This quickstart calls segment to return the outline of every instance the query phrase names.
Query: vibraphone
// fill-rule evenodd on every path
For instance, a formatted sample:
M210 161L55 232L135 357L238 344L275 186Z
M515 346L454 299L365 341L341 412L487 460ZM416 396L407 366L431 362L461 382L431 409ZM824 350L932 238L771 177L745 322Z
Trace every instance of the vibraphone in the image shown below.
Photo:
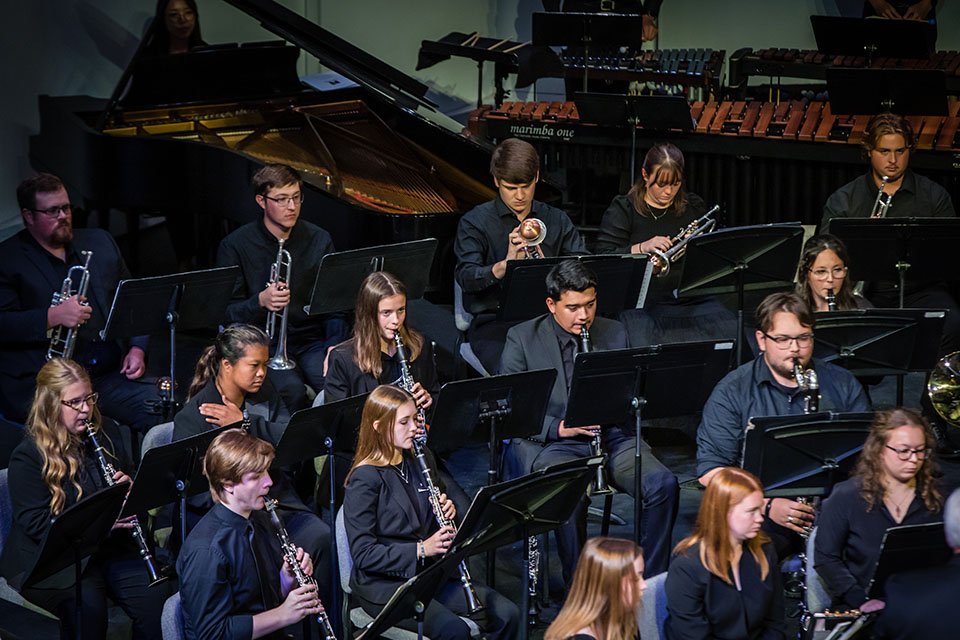
M794 101L779 104L753 101L723 102L708 101L691 104L692 132L653 132L637 127L638 152L637 165L652 142L667 139L681 147L687 160L687 187L711 203L719 202L725 212L727 225L795 221L811 224L819 222L825 200L836 189L866 170L859 145L869 117L832 114L829 103ZM628 129L595 125L581 121L575 105L569 102L539 103L508 102L494 109L488 107L472 112L468 127L476 134L495 142L512 136L528 140L541 150L542 172L571 169L593 175L628 172L630 166ZM960 203L960 102L952 102L947 116L909 118L919 138L918 152L911 158L910 166L945 186L955 201ZM591 219L588 204L602 211L616 193L590 193L588 187L594 180L568 182L568 197L585 205L580 224L600 222L596 216ZM578 184L587 185L581 193Z

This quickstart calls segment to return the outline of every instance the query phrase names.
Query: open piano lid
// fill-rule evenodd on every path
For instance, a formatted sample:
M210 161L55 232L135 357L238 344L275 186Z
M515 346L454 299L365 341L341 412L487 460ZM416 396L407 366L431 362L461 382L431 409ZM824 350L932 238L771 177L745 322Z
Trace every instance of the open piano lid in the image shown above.
M373 90L405 107L415 110L418 103L434 109L437 105L425 98L427 86L273 0L224 0L259 21L264 28L313 55L324 65L359 84Z

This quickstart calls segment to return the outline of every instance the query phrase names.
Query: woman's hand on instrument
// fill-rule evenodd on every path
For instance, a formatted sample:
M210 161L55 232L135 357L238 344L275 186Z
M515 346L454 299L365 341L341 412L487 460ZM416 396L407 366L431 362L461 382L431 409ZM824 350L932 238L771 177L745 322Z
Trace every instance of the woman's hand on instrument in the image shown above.
M268 284L266 288L259 293L258 298L260 306L270 311L279 312L290 303L290 291L286 285L277 282Z
M207 422L216 424L219 426L225 426L243 421L243 414L236 404L229 400L226 396L222 396L222 400L223 404L209 403L200 404L199 411L205 417Z
M145 371L145 356L142 348L134 346L129 349L123 361L120 372L125 375L127 379L133 380L142 376Z
M589 437L593 437L596 432L600 430L600 426L596 425L584 427L565 427L565 421L561 421L558 427L558 436L561 438L567 438L581 435Z
M455 535L454 528L449 526L439 528L432 536L423 541L424 552L425 556L429 557L441 555L447 551Z
M114 484L118 484L124 482L133 484L129 475L122 471L118 470L114 472L112 477Z
M412 388L411 392L418 407L425 409L429 408L432 404L432 397L428 391L423 388L421 384L417 381Z
M441 493L440 497L440 501L442 509L442 515L447 521L452 521L456 515L456 509L454 503L449 499L445 493Z
M66 328L76 328L88 321L92 313L92 308L88 305L80 304L87 301L85 297L75 295L68 298L59 304L48 309L47 316L48 329L57 326L62 326Z
M134 521L136 517L134 514L125 518L118 518L112 526L110 530L126 529L128 530L134 528Z
M324 610L317 594L316 586L311 584L291 590L276 611L280 614L282 627L291 626L306 617L318 615Z
M769 514L770 521L799 533L806 533L805 527L813 526L815 510L812 506L784 498L773 498Z
M666 236L655 236L639 244L640 252L647 253L654 249L663 252L667 251L673 246L670 238Z
M862 613L871 613L876 612L882 610L885 606L885 602L881 600L875 599L870 599L863 603L859 608Z
M877 15L884 18L893 19L901 19L902 17L892 5L886 0L869 0L870 3Z
M909 20L925 20L932 8L931 0L922 0L910 6L904 14L902 18Z

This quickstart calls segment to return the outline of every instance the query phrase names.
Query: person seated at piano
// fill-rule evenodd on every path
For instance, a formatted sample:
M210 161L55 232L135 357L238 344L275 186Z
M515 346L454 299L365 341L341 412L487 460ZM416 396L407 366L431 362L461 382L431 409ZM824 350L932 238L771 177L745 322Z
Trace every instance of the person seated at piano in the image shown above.
M274 358L281 339L281 315L287 310L286 353L296 366L287 370L272 369L271 380L294 411L308 405L304 382L319 393L324 387L323 366L328 348L346 339L346 322L341 314L307 316L304 307L310 303L313 286L322 258L335 250L329 233L320 227L299 218L304 194L301 175L295 170L284 164L267 164L254 174L252 181L256 204L262 209L262 217L244 225L223 239L217 253L217 266L239 265L241 269L234 291L233 299L226 311L227 323L243 322L265 327L269 313L275 313L274 335L270 336ZM285 283L286 268L282 269L278 278L271 278L271 268L276 263L280 248L289 253L292 281Z
M173 441L179 440L223 426L241 424L253 435L264 440L275 447L279 443L292 414L271 382L274 372L267 373L269 338L257 326L237 324L226 328L217 335L215 342L204 350L197 364L186 404L174 417ZM314 558L321 597L330 599L330 527L306 506L296 491L292 471L285 469L274 469L271 495L279 501L278 510L293 540ZM204 495L190 499L191 517L206 513L212 505L210 497Z
M216 436L205 453L203 467L215 505L190 532L178 557L177 572L179 577L184 637L188 639L286 637L277 633L323 611L323 601L312 585L300 586L293 568L278 542L276 529L263 511L265 499L272 484L269 468L274 457L274 447L241 429L230 429ZM315 575L310 556L300 547L293 552L304 576Z
M872 304L865 298L854 292L854 286L847 277L849 259L845 245L840 239L832 235L824 233L809 238L804 245L798 269L796 293L801 296L810 308L815 312L872 308Z
M196 0L158 0L150 34L147 36L151 39L145 46L144 55L153 56L171 55L185 53L194 48L206 45L201 35L198 10Z
M822 504L815 542L814 565L833 599L832 609L854 608L868 614L884 607L882 600L868 598L867 590L879 557L882 540L887 529L896 526L939 522L942 518L943 501L935 480L941 475L934 454L935 436L921 415L912 409L900 408L877 413L852 476L834 486L830 495Z
M628 348L627 336L620 322L596 316L598 291L596 275L578 259L562 261L551 270L546 279L548 313L514 326L509 330L499 369L499 373L514 373L546 368L557 369L558 375L552 389L542 430L530 440L515 439L504 447L504 475L508 479L564 462L591 456L593 435L600 431L603 452L608 456L605 465L610 484L632 496L634 492L636 435L632 424L577 427L567 427L564 422L574 365L582 328L588 329L593 351ZM641 545L644 549L647 575L654 575L667 569L672 530L677 514L679 491L677 479L654 455L647 444L641 440L642 498ZM579 553L586 539L586 500L586 496L571 519L555 531L565 584L570 585Z
M916 149L917 141L910 122L901 116L890 113L882 113L870 118L860 145L870 163L867 173L837 190L827 199L819 232L829 232L831 221L840 218L866 218L881 214L887 217L957 217L950 195L942 186L923 176L914 173L909 167L910 155ZM912 282L908 277L904 293L904 308L946 309L947 313L938 356L960 350L960 307L945 281ZM877 308L899 308L899 283L890 281L868 282L864 294ZM923 413L938 435L938 452L942 455L956 455L960 453L947 439L947 429L931 406L925 392L921 392L919 400ZM878 199L882 184L884 196ZM889 206L884 210L882 204L888 200Z
M454 247L457 260L455 271L456 285L463 289L463 308L474 316L465 338L488 373L495 371L509 326L496 320L496 311L508 261L530 258L582 255L588 253L582 237L564 211L535 200L534 195L539 176L539 154L531 144L514 137L501 142L492 155L490 169L498 193L495 199L474 208L463 216L458 225ZM545 237L538 245L527 247L528 241L534 238L540 226L532 223L522 224L529 219L537 219L545 225Z
M455 527L437 521L454 522L457 515L453 502L447 498L441 482L431 488L414 453L414 439L419 431L415 398L406 391L393 385L381 385L373 390L364 405L359 428L355 460L347 478L342 512L353 568L350 578L351 591L357 602L369 615L376 616L403 583L438 560L449 548L455 534ZM460 617L469 613L467 596L459 575L454 574L426 605L423 622L424 637L469 640L471 630ZM519 637L519 612L515 603L473 579L472 590L486 614L475 620L489 640L505 640ZM395 625L414 632L418 628L411 615ZM432 468L431 457L425 452L427 468ZM435 470L431 470L432 482L436 482Z
M816 371L819 387L818 411L861 412L870 410L869 402L860 383L845 369L813 357L815 317L801 297L791 291L768 295L756 309L756 339L760 353L754 361L743 364L726 375L715 387L704 406L697 436L697 473L701 484L708 486L719 469L740 464L746 427L752 417L803 415L809 390L801 388L795 376L795 366ZM764 531L773 541L781 559L801 551L803 541L799 534L813 524L814 511L810 506L785 497L764 500Z
M168 582L149 587L148 571L132 535L132 519L117 520L107 538L93 554L84 558L81 579L82 634L76 627L75 568L72 563L66 568L28 587L22 586L38 557L53 520L87 497L109 486L86 428L88 421L108 462L114 467L110 482L130 482L128 460L114 446L120 436L114 424L100 415L98 398L87 372L77 362L54 357L42 367L37 375L25 437L11 455L8 470L9 497L13 521L0 558L0 574L29 601L59 616L62 639L104 639L108 635L107 595L119 604L132 620L134 637L160 640L160 618L164 601L172 593Z
M37 373L44 364L55 334L59 331L62 341L70 334L73 345L72 357L87 369L100 395L100 409L112 418L137 430L145 431L159 421L147 411L147 403L158 399L156 386L139 381L146 369L147 335L125 341L100 339L99 332L104 329L118 283L131 276L114 238L106 231L99 229L73 229L73 210L67 190L60 179L48 173L40 173L21 182L17 189L17 199L25 228L0 244L0 412L7 418L22 423L26 419ZM53 293L60 293L69 270L74 267L72 289L76 293L81 283L80 270L86 263L89 281L84 295L72 295L55 306L50 306ZM63 342L55 349L63 353Z
M753 474L738 468L724 467L718 469L703 495L693 533L677 544L665 584L668 614L665 624L665 637L669 640L688 640L708 638L733 638L755 640L785 639L783 593L774 546L762 530L764 497L762 485Z
M960 628L960 609L956 605L956 596L960 583L960 489L955 489L945 503L943 516L946 541L953 554L944 566L900 572L890 576L885 585L886 598L884 607L881 611L873 628L873 637L878 640L911 640L915 638L949 638Z
M636 183L626 195L616 196L604 214L596 243L597 253L637 254L654 251L667 252L681 232L708 212L704 201L697 195L686 191L684 184L684 155L674 144L661 142L656 144L646 153ZM736 317L715 298L704 296L677 298L674 292L679 284L680 268L670 268L666 275L652 278L643 308L626 310L621 316L630 337L631 344L640 345L736 337ZM681 256L672 256L675 262Z
M617 0L610 2L603 0L542 0L545 11L554 12L604 13L609 12L624 14L642 14L642 42L653 41L658 36L658 16L663 0Z

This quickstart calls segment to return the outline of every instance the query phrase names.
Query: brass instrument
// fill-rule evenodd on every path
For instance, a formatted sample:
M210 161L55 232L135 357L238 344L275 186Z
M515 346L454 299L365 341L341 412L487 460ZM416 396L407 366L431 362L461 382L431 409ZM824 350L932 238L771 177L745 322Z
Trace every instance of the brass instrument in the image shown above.
M540 259L541 255L536 247L542 243L546 236L547 228L544 222L536 218L526 218L520 224L520 235L526 240L526 244L523 248L526 258Z
M394 338L397 356L399 361L401 376L398 382L400 387L412 394L413 387L416 383L411 373L404 345L398 328L394 333ZM417 419L420 429L424 429L426 425L426 420L423 408L417 403ZM423 436L419 436L421 440L421 444L425 444L426 435L424 430Z
M283 309L281 316L278 342L275 354L268 363L268 367L274 370L287 370L294 369L297 364L287 356L287 324L290 304L288 303ZM292 259L289 251L284 249L284 239L279 239L277 258L271 266L270 277L268 285L273 284L283 285L284 288L289 288ZM275 337L277 312L271 311L267 315L266 332L271 340Z
M948 423L954 426L960 426L960 351L948 354L939 360L932 371L927 384L927 392L932 405L939 415Z
M837 311L838 309L836 301L836 297L833 288L828 288L825 292L825 298L829 312Z
M819 402L820 398L818 378L816 373L812 368L804 369L797 358L794 358L794 362L793 373L798 385L800 393L804 399L804 414L816 413L819 409Z
M607 481L605 465L601 464L597 468L591 493L594 495L607 494L612 493ZM589 331L586 325L583 325L580 330L580 349L581 353L588 353L592 351L592 342ZM598 429L594 434L591 442L592 454L595 457L604 457L601 434Z
M884 190L889 178L888 176L883 176L881 182L870 216L872 218L885 218L891 206L893 194L885 194Z
M672 262L681 257L686 244L693 238L711 232L716 224L716 220L712 217L719 209L719 205L716 205L705 214L685 227L675 236L671 240L672 247L664 252L654 249L650 251L650 261L653 265L653 276L664 277L669 273Z
M300 587L309 585L317 588L316 580L311 576L305 574L296 557L297 548L291 540L276 511L277 500L264 496L264 508L268 513L278 536L283 554L293 572ZM321 602L321 610L317 617L317 621L320 626L326 640L337 640L328 616Z
M93 251L81 251L81 255L85 256L85 261L82 266L76 265L70 268L65 279L63 280L61 290L53 294L50 306L54 308L73 296L85 296L89 283L89 264ZM63 337L64 326L58 325L52 329L51 338L46 355L47 360L57 357L72 359L79 327L69 327ZM79 282L74 290L75 279L73 275L75 271L79 272Z
M149 586L151 587L168 579L169 575L164 575L156 566L138 519L134 518L131 533L139 548L139 554L145 563L149 578ZM94 449L101 472L108 486L113 486L115 482L113 477L116 471L112 464L108 461L105 453L97 438L94 424L86 419L84 426L88 437Z

